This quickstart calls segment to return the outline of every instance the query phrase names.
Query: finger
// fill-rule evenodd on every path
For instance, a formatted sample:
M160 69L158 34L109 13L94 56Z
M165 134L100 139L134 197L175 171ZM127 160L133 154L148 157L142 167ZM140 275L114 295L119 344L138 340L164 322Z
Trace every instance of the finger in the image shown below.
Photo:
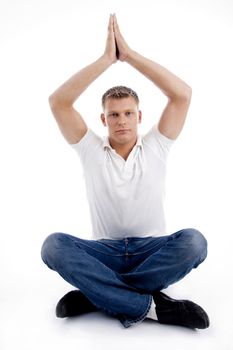
M108 27L108 31L110 32L113 31L113 15L110 15Z
M112 23L111 25L112 21L112 15L110 15L109 18L108 27L108 31L112 30L111 29Z
M115 13L113 16L114 28L115 29L119 31L119 28L117 20Z
M114 35L113 22L113 17L114 16L110 15L109 24L108 28L108 32L110 36Z

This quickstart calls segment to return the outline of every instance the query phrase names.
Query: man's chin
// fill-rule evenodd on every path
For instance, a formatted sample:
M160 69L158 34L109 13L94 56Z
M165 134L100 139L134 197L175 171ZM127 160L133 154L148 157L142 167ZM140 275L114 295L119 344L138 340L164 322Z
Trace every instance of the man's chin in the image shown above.
M122 140L123 141L124 139L124 143L126 141L128 141L128 142L132 140L132 139L131 135L127 134L120 134L122 135L117 135L117 137L115 139L119 141Z

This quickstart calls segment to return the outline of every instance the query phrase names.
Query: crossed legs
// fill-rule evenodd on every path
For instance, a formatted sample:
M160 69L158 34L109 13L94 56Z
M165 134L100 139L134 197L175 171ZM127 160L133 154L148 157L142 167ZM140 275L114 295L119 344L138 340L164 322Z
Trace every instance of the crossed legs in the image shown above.
M194 229L185 229L168 236L160 237L137 238L133 237L120 240L86 240L62 233L56 233L49 236L45 241L42 248L42 259L50 268L58 272L64 279L82 292L88 302L96 308L116 317L126 327L145 319L151 305L153 293L161 290L183 278L192 268L196 268L205 258L207 253L207 242L201 233Z

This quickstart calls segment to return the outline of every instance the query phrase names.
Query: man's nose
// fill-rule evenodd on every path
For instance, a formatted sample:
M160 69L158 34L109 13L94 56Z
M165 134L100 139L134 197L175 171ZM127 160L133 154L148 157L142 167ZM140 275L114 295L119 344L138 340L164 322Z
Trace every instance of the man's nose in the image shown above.
M119 116L118 123L121 124L125 124L126 122L126 116L124 114L120 114Z

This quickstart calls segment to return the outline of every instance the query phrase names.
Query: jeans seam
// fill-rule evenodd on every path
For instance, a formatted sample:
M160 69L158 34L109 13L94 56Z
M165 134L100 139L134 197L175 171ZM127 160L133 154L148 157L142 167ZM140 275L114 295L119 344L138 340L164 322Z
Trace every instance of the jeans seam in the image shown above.
M152 301L152 295L149 295L149 300L148 305L145 311L142 315L135 319L125 319L121 318L120 320L124 327L127 328L134 324L136 324L142 322L146 317L151 307Z
M82 242L81 241L81 246L82 244L88 248L104 255L113 256L122 257L125 255L123 254L110 254L97 249L90 246L89 245ZM80 242L77 242L76 240L75 245L79 247Z

